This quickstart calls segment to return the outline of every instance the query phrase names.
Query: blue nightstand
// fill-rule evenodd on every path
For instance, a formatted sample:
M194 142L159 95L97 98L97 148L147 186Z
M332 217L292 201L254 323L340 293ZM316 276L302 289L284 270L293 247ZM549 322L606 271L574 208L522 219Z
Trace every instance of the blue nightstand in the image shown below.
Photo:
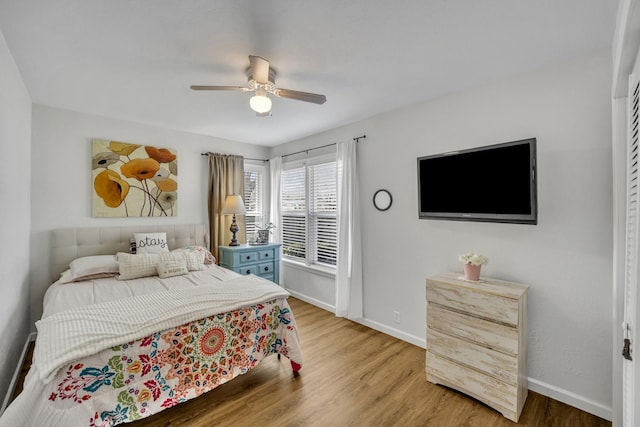
M243 275L253 274L272 281L279 285L280 249L282 244L278 243L270 243L272 244L258 245L219 246L220 266L224 267Z

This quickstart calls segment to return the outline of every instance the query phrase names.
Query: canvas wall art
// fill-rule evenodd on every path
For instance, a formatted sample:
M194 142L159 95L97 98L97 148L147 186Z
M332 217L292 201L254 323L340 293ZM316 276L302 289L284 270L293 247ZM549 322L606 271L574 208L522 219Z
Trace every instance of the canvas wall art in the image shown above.
M177 153L173 149L108 140L94 139L92 143L92 173L93 185L92 212L94 217L152 217L177 215L177 194L178 184Z

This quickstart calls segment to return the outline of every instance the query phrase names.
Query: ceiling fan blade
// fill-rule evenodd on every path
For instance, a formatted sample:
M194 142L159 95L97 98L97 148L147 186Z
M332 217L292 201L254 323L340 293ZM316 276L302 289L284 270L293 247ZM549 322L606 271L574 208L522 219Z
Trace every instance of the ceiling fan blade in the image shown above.
M237 86L209 86L197 85L193 85L189 87L193 90L198 90L213 91L217 90L238 91L249 91L252 89L246 88L248 87Z
M324 104L326 101L326 96L324 95L285 89L275 89L273 93L279 97L302 101L309 102L317 104Z
M261 84L266 84L269 80L269 61L261 57L257 56L249 55L250 65L252 72L253 79L257 82Z

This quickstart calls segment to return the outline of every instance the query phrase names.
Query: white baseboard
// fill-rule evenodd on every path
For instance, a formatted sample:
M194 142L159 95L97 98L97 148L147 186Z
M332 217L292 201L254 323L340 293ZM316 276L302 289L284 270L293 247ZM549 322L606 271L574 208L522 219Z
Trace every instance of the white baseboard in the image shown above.
M363 325L401 340L426 349L426 340L422 338L412 335L386 325L366 318L360 319L351 319L354 321Z
M299 293L290 289L285 289L294 297L310 304L318 307L330 312L335 313L335 306L326 303Z
M28 336L23 348L18 364L16 368L1 408L0 409L0 416L9 404L13 393L17 385L17 382L23 365L25 361L29 345L33 341L35 341L36 336L36 332L31 332Z
M532 378L528 378L528 386L529 390L533 391L584 411L609 421L612 421L612 408L593 401L571 392L546 383Z

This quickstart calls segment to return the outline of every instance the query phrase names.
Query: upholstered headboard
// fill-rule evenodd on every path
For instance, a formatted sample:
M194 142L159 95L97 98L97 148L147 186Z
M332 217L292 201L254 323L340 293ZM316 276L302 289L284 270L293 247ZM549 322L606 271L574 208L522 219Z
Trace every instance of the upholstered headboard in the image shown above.
M52 251L51 255L52 263L51 269L53 281L57 280L73 259L84 256L114 254L118 252L130 252L130 240L135 232L166 232L169 249L173 249L190 245L196 245L208 247L208 234L204 224L187 224L185 225L152 225L142 226L108 227L74 228L56 229L52 230Z

